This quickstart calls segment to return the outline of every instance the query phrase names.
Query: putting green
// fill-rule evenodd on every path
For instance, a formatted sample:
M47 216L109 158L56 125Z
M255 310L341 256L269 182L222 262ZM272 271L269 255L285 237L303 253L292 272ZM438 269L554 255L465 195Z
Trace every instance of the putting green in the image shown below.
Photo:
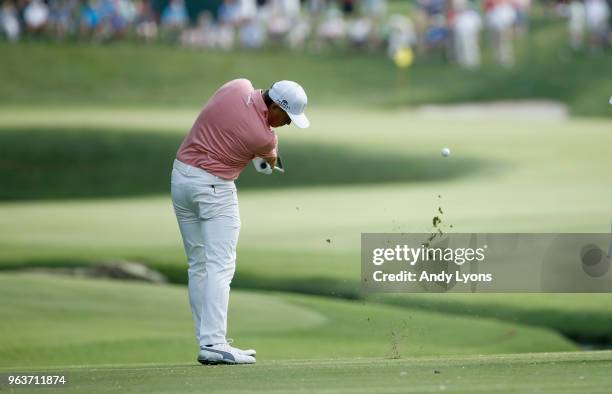
M3 323L0 327L0 351L3 355L0 366L13 367L118 363L170 362L192 362L197 348L193 335L186 288L182 286L164 286L101 280L87 280L31 274L1 274L0 279L0 296L5 302L0 305ZM260 293L233 291L231 299L229 322L229 335L237 339L237 345L256 346L261 360L303 358L355 357L413 357L431 355L514 353L522 352L575 350L575 346L552 331L490 320L445 315L388 306L278 293Z

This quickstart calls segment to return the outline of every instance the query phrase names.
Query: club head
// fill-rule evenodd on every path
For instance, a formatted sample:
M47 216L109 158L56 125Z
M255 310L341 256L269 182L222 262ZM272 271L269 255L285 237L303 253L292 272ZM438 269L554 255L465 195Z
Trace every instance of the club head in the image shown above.
M277 160L274 169L275 170L279 172L284 173L285 171L282 159L279 153L277 151Z

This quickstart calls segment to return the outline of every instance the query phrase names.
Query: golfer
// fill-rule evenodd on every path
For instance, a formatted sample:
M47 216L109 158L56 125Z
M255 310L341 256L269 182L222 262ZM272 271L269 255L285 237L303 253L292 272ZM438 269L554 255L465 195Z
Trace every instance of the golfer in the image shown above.
M206 104L179 148L174 162L171 180L171 191L173 204L188 261L188 290L197 341L200 347L198 361L203 364L246 364L255 363L255 349L244 350L231 346L231 341L226 338L227 318L230 284L235 271L237 242L241 225L236 188L234 181L250 161L265 160L272 169L277 161L277 137L272 129L292 123L301 128L309 127L309 121L303 112L307 102L306 93L300 85L291 81L275 82L269 90L256 90L248 79L237 79L224 84ZM258 164L258 171L265 172Z

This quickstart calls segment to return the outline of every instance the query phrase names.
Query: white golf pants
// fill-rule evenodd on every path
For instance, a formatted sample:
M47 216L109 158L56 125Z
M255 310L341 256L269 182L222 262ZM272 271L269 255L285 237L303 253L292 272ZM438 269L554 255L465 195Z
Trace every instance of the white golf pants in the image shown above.
M231 281L235 272L236 248L241 224L235 182L222 179L203 170L175 160L171 180L171 191L173 204L188 261L189 297L197 340L200 346L226 342L227 322L227 314Z

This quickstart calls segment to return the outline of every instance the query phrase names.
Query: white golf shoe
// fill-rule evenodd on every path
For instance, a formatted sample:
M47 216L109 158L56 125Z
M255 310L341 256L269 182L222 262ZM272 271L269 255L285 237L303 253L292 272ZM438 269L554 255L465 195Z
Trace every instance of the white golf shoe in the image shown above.
M237 348L232 347L229 343L225 343L221 344L217 344L210 346L205 346L201 347L197 360L202 364L253 364L257 361L254 356L248 354L254 354L255 351L251 349L245 351Z
M245 349L245 350L234 347L233 348L242 354L248 356L256 357L256 350L254 349ZM230 346L233 342L233 339L229 338L228 337L227 342Z

